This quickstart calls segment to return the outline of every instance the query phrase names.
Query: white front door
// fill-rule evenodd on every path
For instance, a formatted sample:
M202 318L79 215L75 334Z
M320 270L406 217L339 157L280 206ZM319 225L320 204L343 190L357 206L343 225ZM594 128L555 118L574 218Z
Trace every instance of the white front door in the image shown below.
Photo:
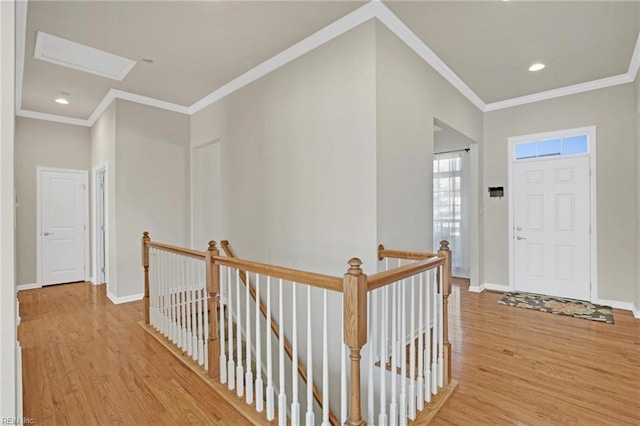
M87 246L86 235L87 210L88 199L86 190L87 184L87 172L81 171L39 169L39 213L40 233L39 237L41 284L46 285L81 281L85 280Z
M590 300L590 202L589 155L550 159L519 160L513 163L513 216L514 284L515 290L585 300Z

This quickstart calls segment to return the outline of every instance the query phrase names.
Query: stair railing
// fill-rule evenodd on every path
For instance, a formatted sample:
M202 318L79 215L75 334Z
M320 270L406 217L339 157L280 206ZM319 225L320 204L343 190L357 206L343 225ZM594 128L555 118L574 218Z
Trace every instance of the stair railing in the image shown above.
M145 321L187 353L191 346L191 354L212 378L226 384L259 412L265 411L267 420L277 420L279 425L301 425L301 416L307 425L316 424L313 391L313 348L322 340L322 384L321 425L329 425L329 355L328 336L336 331L329 329L328 297L342 297L343 307L340 384L341 420L346 425L366 425L365 416L371 424L407 424L408 420L423 420L419 412L444 387L451 388L451 352L447 330L447 303L450 292L450 254L447 241L443 241L438 254L393 251L379 247L379 258L385 260L387 270L368 276L362 272L360 259L352 258L343 278L221 256L213 240L205 253L154 242L145 231L142 241L145 284ZM301 415L299 381L299 330L306 328L307 370L305 415ZM285 373L284 324L291 324L291 368L289 379ZM312 312L322 316L321 338L314 340ZM271 335L274 318L280 326L274 346ZM361 360L361 350L367 344L369 349L367 360ZM368 376L368 386L362 386L361 367ZM380 375L380 387L374 390L374 373ZM241 272L245 274L245 285L241 286ZM320 294L322 303L311 303ZM278 384L274 375L274 366L278 371ZM388 259L397 259L395 268ZM362 399L367 402L363 413ZM389 376L390 387L384 382Z
M257 301L256 295L255 284L248 283L245 272L241 270L239 273L239 277L244 286L248 289L250 295L254 303ZM314 382L312 382L312 396L320 407L324 407L322 394ZM309 378L303 362L298 359L298 372L305 386L309 380ZM220 244L227 257L232 258L237 258L231 248L228 240L222 240ZM292 360L294 356L291 342L284 335L284 350L289 359ZM274 334L276 339L280 339L280 328L275 318L270 318L271 329ZM260 299L258 303L258 307L263 317L267 319L267 308L265 303ZM332 425L339 425L340 422L332 410L329 410L329 420Z

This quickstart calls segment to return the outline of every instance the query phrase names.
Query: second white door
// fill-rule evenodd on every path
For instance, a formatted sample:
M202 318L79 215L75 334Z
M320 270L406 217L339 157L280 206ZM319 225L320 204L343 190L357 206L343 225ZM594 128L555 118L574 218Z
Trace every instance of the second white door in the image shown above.
M41 284L46 285L82 281L86 280L87 246L87 209L88 199L86 190L87 184L87 171L38 169L40 184L38 211L40 223L40 236L39 234Z
M589 156L577 156L568 158L546 159L515 161L513 189L514 259L514 286L516 290L584 300L590 300L590 211Z

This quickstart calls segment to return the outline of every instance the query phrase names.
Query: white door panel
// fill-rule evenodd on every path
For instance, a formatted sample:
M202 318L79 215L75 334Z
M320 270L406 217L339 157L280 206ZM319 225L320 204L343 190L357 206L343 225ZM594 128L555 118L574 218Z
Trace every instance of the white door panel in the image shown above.
M527 161L514 161L514 196L513 213L514 235L514 286L516 290L586 300L590 299L590 251L589 156Z
M42 285L81 281L85 280L86 243L85 236L86 228L85 223L87 198L86 189L87 173L80 171L62 171L40 170L40 209L39 213L41 234L39 235L41 251L41 275Z

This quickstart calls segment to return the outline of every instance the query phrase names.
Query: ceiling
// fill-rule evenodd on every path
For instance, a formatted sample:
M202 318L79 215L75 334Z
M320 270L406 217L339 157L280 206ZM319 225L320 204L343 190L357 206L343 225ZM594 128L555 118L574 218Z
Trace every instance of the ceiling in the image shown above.
M27 6L21 110L87 120L112 88L188 108L239 76L328 25L348 14L355 15L365 1L311 1L119 2L28 1ZM389 9L429 48L481 99L481 103L488 104L628 73L640 27L638 2L527 2L514 0L486 2L455 2L393 1L380 5L367 5L373 18L381 9L389 16ZM138 61L123 81L116 81L33 58L37 30ZM537 74L527 71L527 67L538 60L548 66ZM70 105L58 105L52 101L63 92L69 93ZM141 58L151 58L153 63L144 62Z

